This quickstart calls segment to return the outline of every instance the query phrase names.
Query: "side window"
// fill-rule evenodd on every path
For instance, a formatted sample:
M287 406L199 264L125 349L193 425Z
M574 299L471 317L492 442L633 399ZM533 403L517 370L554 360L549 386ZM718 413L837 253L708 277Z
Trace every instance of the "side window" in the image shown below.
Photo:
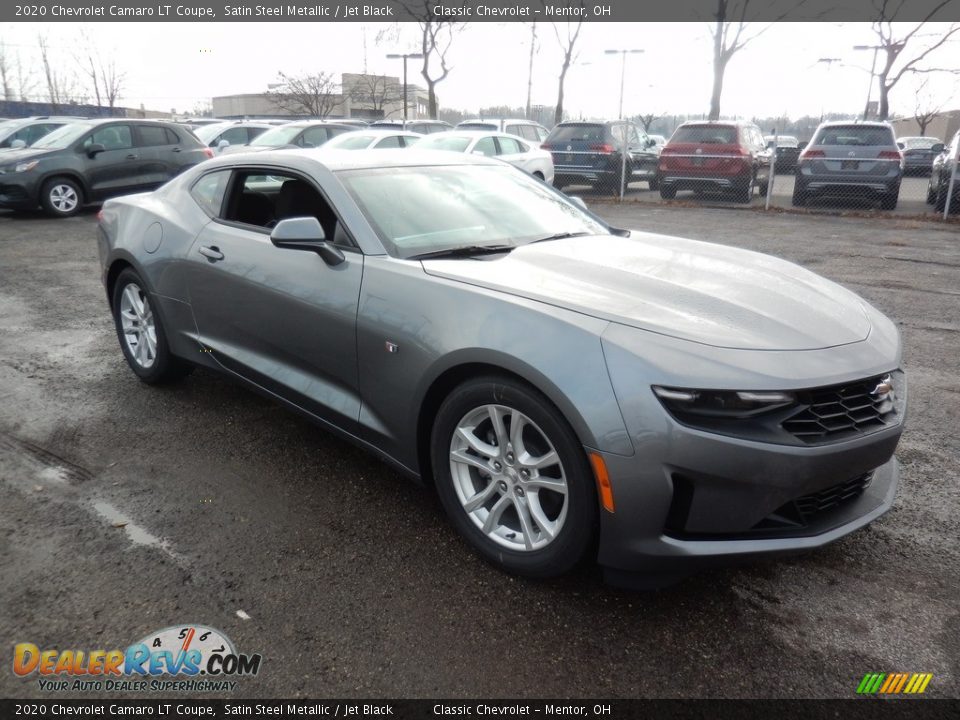
M500 148L500 154L515 154L525 152L522 145L519 141L512 138L501 137L497 138Z
M163 128L166 135L167 144L174 145L180 144L181 140L177 133L169 128Z
M304 147L318 147L322 145L329 139L327 129L323 127L314 127L306 130L302 135L298 144Z
M543 128L539 127L534 128L540 142L545 141L550 132Z
M380 140L375 146L377 149L393 149L402 147L400 136L389 136Z
M626 126L622 124L611 125L611 134L616 147L622 147L625 141Z
M125 125L110 125L99 129L85 139L82 146L85 149L94 144L101 144L107 151L127 149L133 147L131 128Z
M334 211L321 193L309 182L291 174L271 172L268 176L261 170L238 173L229 193L222 217L226 220L245 224L268 230L282 220L297 217L316 217L323 228L325 236L329 241L352 246L347 234L343 230Z
M494 137L486 137L479 140L474 147L473 152L478 152L487 156L495 156L497 153Z
M190 189L191 197L211 216L219 215L230 175L229 169L203 175Z
M525 125L520 127L521 136L528 140L539 142L539 138L537 134L537 127L530 125Z
M142 125L137 127L139 138L139 146L162 146L168 144L167 134L164 127L152 126Z
M248 142L248 137L246 128L234 127L236 128L231 128L222 133L217 141L219 143L220 140L225 140L232 145L242 145Z
M505 126L504 132L515 135L520 135L522 131L522 126L517 124L512 124Z

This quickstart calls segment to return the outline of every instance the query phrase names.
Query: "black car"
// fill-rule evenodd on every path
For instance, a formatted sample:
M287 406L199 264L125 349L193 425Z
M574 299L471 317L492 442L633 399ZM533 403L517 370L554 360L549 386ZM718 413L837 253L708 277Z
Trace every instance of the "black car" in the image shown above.
M950 185L951 173L954 177L953 188L953 196L950 204L952 212L956 212L960 207L960 173L958 169L960 165L960 130L953 137L949 145L945 148L941 147L941 151L933 160L932 169L928 185L927 204L933 204L937 210L942 212L946 207Z
M622 182L648 181L651 190L657 189L657 171L658 153L653 149L654 143L639 127L627 120L601 122L567 121L556 125L547 138L541 145L541 149L552 152L555 172L554 186L560 189L569 184L588 184L601 191L619 191ZM627 144L626 173L622 178L623 158L620 150Z
M797 162L801 149L799 140L794 136L789 136L785 135L775 136L770 135L764 137L767 150L775 148L776 153L775 168L776 172L781 173L792 173L795 171Z
M78 212L83 205L115 196L154 189L186 169L212 156L213 152L186 130L167 123L127 119L75 121L54 130L27 149L7 151L0 156L0 209L32 209L39 206L54 217L68 217Z

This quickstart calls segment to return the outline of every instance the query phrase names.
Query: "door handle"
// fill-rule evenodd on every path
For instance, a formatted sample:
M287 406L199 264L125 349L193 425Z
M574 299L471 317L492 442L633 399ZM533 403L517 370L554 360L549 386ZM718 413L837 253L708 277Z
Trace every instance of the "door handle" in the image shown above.
M177 153L181 152L181 148L177 147L174 147L172 150L173 153Z
M218 247L214 246L201 246L199 249L199 253L207 258L211 261L218 261L224 259L224 254L220 252Z
M134 160L138 159L138 155L130 153L126 157L127 160Z

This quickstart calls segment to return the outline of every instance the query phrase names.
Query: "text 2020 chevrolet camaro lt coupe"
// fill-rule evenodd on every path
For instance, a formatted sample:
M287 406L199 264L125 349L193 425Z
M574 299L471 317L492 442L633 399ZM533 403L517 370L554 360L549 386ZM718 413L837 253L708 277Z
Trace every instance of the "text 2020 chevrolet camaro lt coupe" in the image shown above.
M99 244L105 284L122 350L132 370L148 384L173 380L196 364L214 368L288 404L434 487L458 532L487 560L514 573L540 578L561 574L591 554L616 582L684 574L704 562L766 556L818 547L865 525L891 508L898 476L894 451L903 427L907 398L895 325L859 296L793 264L769 256L713 244L612 228L559 192L496 159L432 152L315 150L274 151L222 157L192 168L153 193L108 200L100 215Z

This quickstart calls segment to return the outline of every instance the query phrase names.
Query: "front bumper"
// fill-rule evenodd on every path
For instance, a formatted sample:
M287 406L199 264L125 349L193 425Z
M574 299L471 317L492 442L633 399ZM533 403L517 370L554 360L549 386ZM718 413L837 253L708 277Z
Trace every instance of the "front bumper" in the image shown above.
M656 397L649 386L798 391L844 384L889 373L900 365L900 344L895 326L870 307L873 330L866 341L809 351L754 351L704 346L611 325L604 335L604 351L617 399L636 453L631 456L603 453L613 492L615 512L602 511L598 561L608 573L682 577L705 566L800 552L826 545L873 521L891 507L899 480L895 452L907 414L907 381L899 374L894 416L865 430L808 444L797 437L771 441L717 432L681 423Z
M31 181L23 182L10 182L10 178L0 178L0 208L13 209L32 209L38 207L39 203L37 197L36 183Z

